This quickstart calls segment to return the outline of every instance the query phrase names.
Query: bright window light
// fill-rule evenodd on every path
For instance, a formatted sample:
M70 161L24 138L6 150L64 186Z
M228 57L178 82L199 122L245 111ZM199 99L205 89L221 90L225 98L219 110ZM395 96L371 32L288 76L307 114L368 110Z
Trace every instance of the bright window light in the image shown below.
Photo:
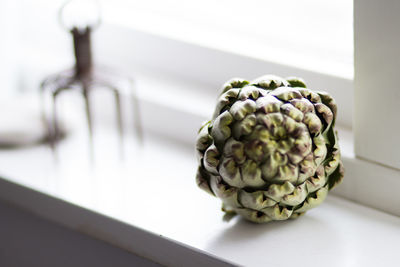
M274 62L351 79L353 75L353 6L352 1L344 0L331 1L323 0L285 0L281 1L263 0L212 0L194 1L172 0L119 0L115 1L103 0L102 4L106 21L122 24L140 30L184 41Z

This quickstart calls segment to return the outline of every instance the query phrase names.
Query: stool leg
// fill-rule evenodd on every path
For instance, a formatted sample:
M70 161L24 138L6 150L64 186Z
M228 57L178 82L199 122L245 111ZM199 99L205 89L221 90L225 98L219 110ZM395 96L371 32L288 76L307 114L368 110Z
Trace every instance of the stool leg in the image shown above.
M82 93L84 98L85 106L85 111L88 129L89 143L89 147L90 159L93 164L94 158L94 146L93 141L94 143L93 136L93 125L91 109L89 94L90 86L86 84L82 84Z

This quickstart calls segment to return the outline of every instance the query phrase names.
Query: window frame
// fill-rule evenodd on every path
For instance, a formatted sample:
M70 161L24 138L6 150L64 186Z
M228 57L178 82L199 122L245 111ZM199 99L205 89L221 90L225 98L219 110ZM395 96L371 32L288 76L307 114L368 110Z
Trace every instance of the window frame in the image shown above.
M400 22L397 12L400 8L400 2L394 1L388 1L384 4L369 0L364 1L355 0L354 10L355 44L355 112L354 116L355 148L357 156L395 169L400 170L400 143L398 142L400 127L398 122L400 93L398 82L398 71L400 67L400 55L398 51L399 36L398 29Z

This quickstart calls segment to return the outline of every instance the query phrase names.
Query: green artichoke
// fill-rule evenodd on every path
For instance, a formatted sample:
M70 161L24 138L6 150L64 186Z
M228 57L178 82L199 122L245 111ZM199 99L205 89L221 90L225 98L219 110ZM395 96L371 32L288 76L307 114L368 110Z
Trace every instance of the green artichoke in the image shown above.
M341 181L344 173L337 138L337 133L334 129L337 107L333 98L325 92L315 92L306 88L305 82L299 78L282 78L272 75L267 75L250 82L240 78L233 79L224 84L212 119L204 124L199 131L196 144L199 165L196 177L198 186L211 194L220 198L223 202L222 209L227 213L238 214L251 221L261 223L298 217L308 210L318 205L325 199L327 192Z

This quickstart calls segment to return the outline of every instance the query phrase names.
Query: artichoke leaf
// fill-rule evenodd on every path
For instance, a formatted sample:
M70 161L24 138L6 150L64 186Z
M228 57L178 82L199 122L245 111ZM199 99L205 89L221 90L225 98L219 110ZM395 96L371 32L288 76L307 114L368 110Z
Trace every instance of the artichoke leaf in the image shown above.
M306 185L303 182L303 184L296 186L295 190L291 194L287 195L284 196L280 202L281 203L286 205L295 206L300 204L306 199L308 192Z
M330 175L328 179L329 189L330 190L332 189L341 182L344 176L344 168L342 162L339 162L339 165L334 172Z
M196 141L196 149L199 151L204 152L212 143L213 139L209 133L209 126L211 122L212 121L207 121L209 122L204 123L200 130L199 131Z
M303 98L299 99L293 99L288 102L291 104L299 110L305 114L310 112L315 113L315 108L313 104L307 99L306 98Z
M307 155L312 152L312 140L309 134L310 133L303 131L300 136L295 140L294 145L291 150L290 153L297 154L303 157L303 158Z
M289 86L289 84L286 80L281 77L274 75L264 75L252 81L251 84L258 87L265 89L270 90L283 86Z
M298 88L299 92L301 93L303 97L308 99L309 100L313 103L319 103L321 102L321 98L318 93L316 93L308 89L304 88Z
M267 130L265 126L258 124L254 127L254 128L251 134L245 138L250 142L257 141L258 141L266 143L270 141L271 137L271 133ZM261 115L257 114L256 118L261 117L259 116Z
M305 82L302 78L296 77L287 77L286 79L290 86L293 87L298 87L305 88L307 87Z
M244 145L243 143L238 141L233 138L229 138L225 144L224 148L223 153L225 157L231 157L239 164L241 164L245 162L246 157L244 153Z
M284 196L290 194L295 190L295 186L291 183L288 181L286 181L286 182L280 185L278 184L273 184L269 186L267 191L265 191L265 195L269 198L270 198L278 202L280 202L283 197Z
M224 204L230 207L241 207L240 203L238 201L238 191L239 189L234 187L230 187L224 184L219 176L210 176L210 186L215 195L221 199L222 199Z
M293 152L293 148L288 154L287 152L287 155L289 159L292 164L297 164L301 162L304 158L302 155L295 152Z
M298 179L299 173L299 169L297 165L290 164L286 164L278 167L278 171L276 175L276 176L271 179L267 180L270 182L281 183L287 181L291 182L292 183L296 183Z
M295 99L301 99L302 97L301 93L296 89L291 87L280 87L274 90L269 94L283 101L287 101Z
M242 88L250 83L246 80L241 78L233 78L231 79L225 83L223 85L221 90L221 94L225 93L226 92L231 89L236 88Z
M256 162L250 159L249 159L245 161L245 162L240 168L243 182L248 186L255 187L262 187L266 185L267 184L262 178L261 170Z
M317 134L321 132L322 128L322 124L320 119L315 113L309 112L304 115L304 117L303 122L306 124L311 134Z
M267 160L261 166L262 176L263 174L264 179L268 181L274 177L275 177L278 171L279 164L278 162L274 160L272 156L271 156L267 158Z
M274 97L270 95L266 95L266 96L261 97L256 100L256 109L259 111L261 111L267 114L270 113L275 112L279 112L280 108L283 103L281 101Z
M303 204L299 209L296 209L296 212L304 212L319 205L320 204L324 201L327 195L328 189L328 187L326 186L324 187L323 187L317 191L316 190L316 195L315 197L311 196L307 197L307 198Z
M256 104L253 100L249 99L246 100L242 101L239 101L241 100L235 102L231 107L229 111L232 115L235 120L241 120L247 115L255 112L256 110Z
M211 131L211 135L214 139L217 145L222 143L231 136L231 130L229 126L232 123L233 119L231 114L227 111L225 111L216 118L213 123Z
M241 100L245 100L249 98L251 98L254 100L255 100L259 97L260 93L260 89L254 86L246 86L240 90L239 97L237 97Z
M282 113L288 116L298 122L304 121L303 120L304 116L303 112L296 108L296 107L289 103L284 103L280 108Z
M233 135L233 137L238 140L239 140L241 136L250 134L255 126L257 121L256 116L255 114L248 114L243 120L234 122L232 129Z
M285 207L281 207L277 204L273 207L265 208L261 210L264 213L269 217L274 220L285 220L289 218L292 215L293 211L294 210L290 210Z
M248 208L255 210L260 210L267 207L271 207L275 205L277 202L265 196L263 191L258 191L249 193L244 190L240 190L238 193L238 200L243 207Z
M331 124L333 120L333 113L329 107L324 104L320 103L315 103L317 104L314 104L315 109L319 115L320 114L321 114L326 126L325 125L325 130L328 129Z
M331 159L329 159L327 163L325 165L325 170L328 176L329 175L338 167L338 166L340 162L340 151L336 149L334 150L333 150Z
M231 89L222 94L217 101L216 107L212 118L214 119L218 117L221 113L223 111L232 104L236 100L240 90L238 89Z
M199 166L199 167L196 174L196 182L199 188L203 189L205 191L210 194L214 196L215 195L212 190L210 186L210 177L208 173L203 170L201 166Z
M223 157L220 164L219 169L219 173L222 178L224 182L231 186L239 188L243 188L247 185L243 182L240 170L240 168L233 158L229 158Z
M299 125L303 125L301 123L297 122L292 118L286 115L283 115L284 119L283 128L284 126L287 136L294 137L296 137L301 130L302 129L298 129Z
M255 139L255 140L247 142L245 145L245 153L247 157L252 159L258 162L260 162L264 159L266 155L265 150L266 150L265 143L259 140Z
M258 117L258 120L263 122L262 123L268 128L266 129L271 130L276 127L281 125L283 123L284 119L283 115L280 113L271 113L263 115L262 115Z
M331 110L333 113L333 118L336 118L337 110L337 106L335 100L326 92L317 92L319 95L323 104L327 105Z
M219 158L220 154L217 148L213 143L211 146L210 145L206 151L205 150L203 161L204 168L211 173L215 175L218 175L218 171L217 169L219 162Z
M317 169L314 176L310 177L305 183L307 187L308 192L310 193L314 192L322 187L326 185L326 179L324 167L321 164Z
M328 151L327 150L325 139L321 134L317 135L313 138L315 148L313 152L316 165L320 165L325 159Z
M286 155L291 149L294 144L295 140L292 138L288 138L286 139L287 140L283 139L279 141L278 140L277 147L277 151L282 154Z
M299 184L304 182L305 180L314 175L317 168L317 166L314 160L314 157L312 153L310 153L303 159L299 165L299 177L297 183Z

